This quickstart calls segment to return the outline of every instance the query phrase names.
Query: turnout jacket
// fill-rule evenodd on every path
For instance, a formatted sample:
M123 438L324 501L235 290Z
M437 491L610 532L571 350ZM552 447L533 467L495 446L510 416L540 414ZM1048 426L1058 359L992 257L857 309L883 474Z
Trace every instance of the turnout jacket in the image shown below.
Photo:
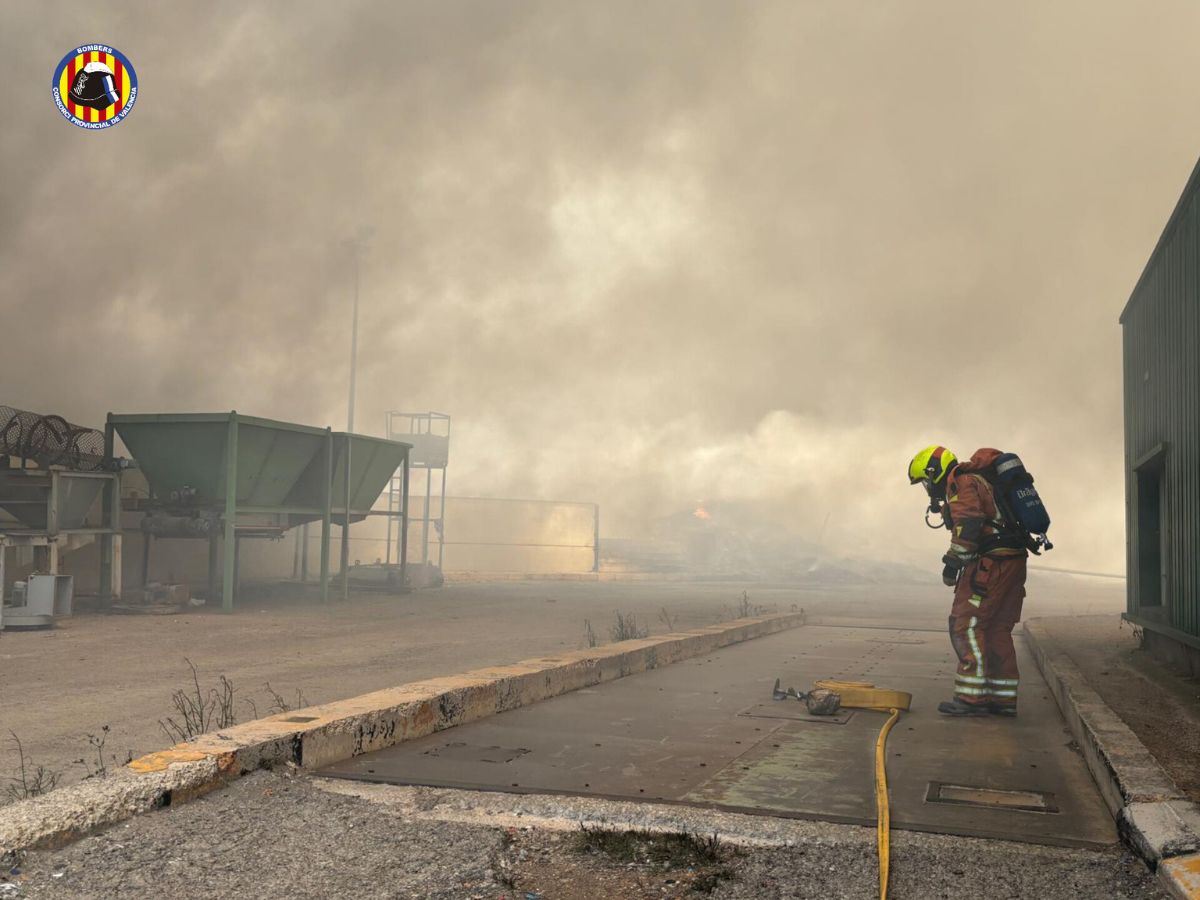
M979 472L992 464L1002 451L990 448L980 448L968 460L957 464L947 477L946 494L952 532L949 554L967 563L981 556L992 557L1028 556L1023 542L1014 538L1011 531L1005 530L1003 516L997 507L992 486Z

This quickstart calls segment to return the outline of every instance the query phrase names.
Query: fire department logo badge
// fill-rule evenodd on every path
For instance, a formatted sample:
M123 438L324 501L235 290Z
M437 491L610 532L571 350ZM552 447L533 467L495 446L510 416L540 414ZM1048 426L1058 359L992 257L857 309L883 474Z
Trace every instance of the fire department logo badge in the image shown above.
M122 121L132 109L137 97L137 78L134 69L125 56L113 47L100 44L89 44L74 48L65 55L56 68L52 83L52 95L61 114L74 125L87 129L102 129L111 127Z

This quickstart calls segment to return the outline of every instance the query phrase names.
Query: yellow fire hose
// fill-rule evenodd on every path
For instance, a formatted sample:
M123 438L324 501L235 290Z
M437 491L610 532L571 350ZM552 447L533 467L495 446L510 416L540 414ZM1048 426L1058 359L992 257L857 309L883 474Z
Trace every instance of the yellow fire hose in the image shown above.
M886 900L890 863L890 814L887 788L885 751L888 734L898 719L901 711L906 711L911 707L911 693L879 688L870 683L826 679L815 682L815 688L834 691L840 695L842 707L866 709L890 713L889 718L880 731L876 741L875 754L875 782L877 817L877 838L879 865L880 900Z

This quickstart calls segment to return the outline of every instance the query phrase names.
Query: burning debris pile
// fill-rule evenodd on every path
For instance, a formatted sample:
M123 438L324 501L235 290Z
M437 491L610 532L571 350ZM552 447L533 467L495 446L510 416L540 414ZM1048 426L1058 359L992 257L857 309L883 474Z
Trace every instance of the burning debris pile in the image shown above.
M808 540L773 522L766 521L752 512L736 507L714 507L703 505L654 521L646 538L604 539L602 545L603 568L716 580L738 580L822 584L847 584L922 581L925 573L904 564L834 555L817 541Z

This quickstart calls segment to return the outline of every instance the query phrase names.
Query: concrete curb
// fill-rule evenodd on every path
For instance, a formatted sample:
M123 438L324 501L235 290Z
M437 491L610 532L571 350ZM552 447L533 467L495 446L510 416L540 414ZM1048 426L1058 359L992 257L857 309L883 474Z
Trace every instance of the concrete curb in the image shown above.
M1166 860L1160 864L1159 871L1160 879L1164 884L1170 896L1179 900L1195 900L1200 897L1200 854L1191 854Z
M805 624L803 613L756 617L650 638L628 641L413 683L244 723L141 758L107 778L92 780L0 808L0 855L9 850L53 848L142 812L177 804L208 792L255 769L286 765L314 769L494 714L710 652L720 648Z
M1090 685L1080 669L1036 618L1025 623L1025 637L1044 677L1126 842L1156 869L1173 896L1200 899L1200 807L1189 801L1132 730L1119 718Z

